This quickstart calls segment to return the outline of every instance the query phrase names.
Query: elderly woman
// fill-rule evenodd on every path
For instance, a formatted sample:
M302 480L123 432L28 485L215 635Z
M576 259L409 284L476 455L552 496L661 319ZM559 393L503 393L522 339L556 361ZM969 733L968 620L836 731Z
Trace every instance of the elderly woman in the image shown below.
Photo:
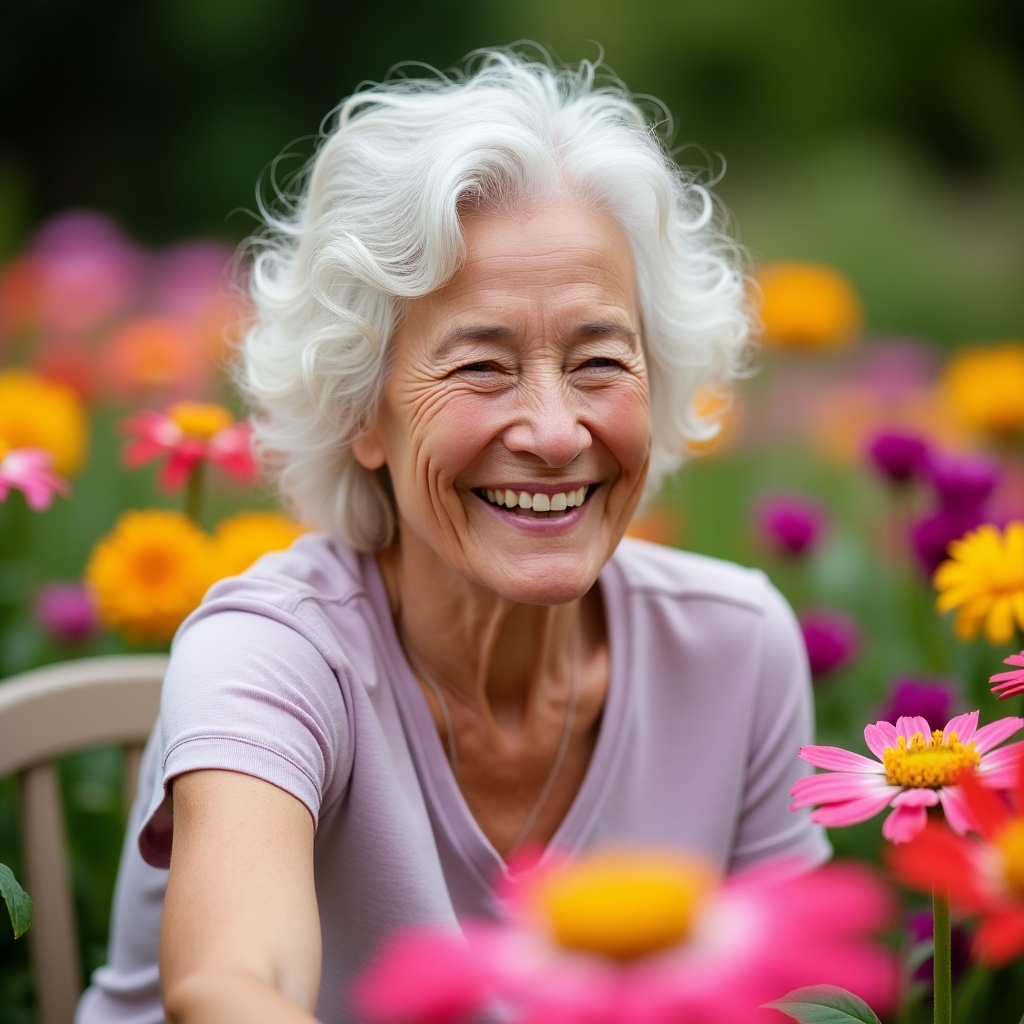
M178 634L120 877L109 966L97 971L79 1022L254 1022L349 1021L348 985L394 928L500 914L492 886L523 847L577 852L614 841L702 851L728 872L783 854L817 864L830 852L821 831L786 806L812 726L804 645L789 609L759 572L622 538L639 505L714 427L701 419L694 396L737 375L749 340L744 278L735 245L717 229L710 193L679 170L631 98L585 63L572 72L497 52L477 59L463 76L391 81L348 98L310 166L301 195L269 219L250 274L256 316L241 349L240 380L253 406L258 447L292 509L320 530L213 589Z

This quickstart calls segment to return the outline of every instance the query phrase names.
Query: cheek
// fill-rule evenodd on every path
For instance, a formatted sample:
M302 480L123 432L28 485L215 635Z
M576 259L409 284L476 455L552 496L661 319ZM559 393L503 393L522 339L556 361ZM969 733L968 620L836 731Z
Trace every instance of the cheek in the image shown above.
M602 405L602 416L605 444L619 462L624 475L632 476L645 473L652 440L650 404L645 391L624 389L608 395Z
M429 416L418 422L412 432L411 441L417 464L425 467L428 476L449 481L458 476L487 446L499 430L493 403L481 401L475 396L451 396L437 405Z

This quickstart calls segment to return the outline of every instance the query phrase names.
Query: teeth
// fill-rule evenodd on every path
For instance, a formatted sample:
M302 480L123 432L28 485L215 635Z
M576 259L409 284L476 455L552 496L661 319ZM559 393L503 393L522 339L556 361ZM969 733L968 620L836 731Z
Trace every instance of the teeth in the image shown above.
M576 489L550 495L546 493L515 492L509 489L485 489L484 493L488 501L499 506L541 512L562 512L569 508L577 507L583 504L589 487L584 485Z

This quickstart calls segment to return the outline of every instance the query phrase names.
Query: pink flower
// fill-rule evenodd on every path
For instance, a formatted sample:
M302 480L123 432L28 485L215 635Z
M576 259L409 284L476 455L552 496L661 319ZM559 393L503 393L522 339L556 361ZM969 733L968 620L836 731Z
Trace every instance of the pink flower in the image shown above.
M907 842L924 829L928 807L941 806L949 826L962 835L973 828L958 781L963 772L974 769L982 783L993 790L1009 790L1014 784L1013 768L1024 743L1019 742L997 750L992 749L1024 726L1024 718L1005 717L978 729L978 710L952 718L943 730L932 731L923 717L900 717L895 725L881 720L865 728L865 741L877 761L845 749L826 746L805 746L799 751L802 760L831 772L802 778L792 787L792 810L819 804L811 819L831 828L863 822L890 806L894 809L883 824L882 836L895 843Z
M761 500L756 511L757 523L763 539L771 548L784 556L795 558L807 554L818 542L824 529L826 516L822 508L816 503L798 496L778 494L766 497Z
M515 875L502 891L509 919L502 923L463 921L461 934L418 929L396 935L356 986L354 996L360 1018L409 1024L460 1021L486 1008L499 1007L518 1024L660 1024L685 1020L700 1024L751 1024L778 1019L760 1005L808 983L832 983L851 989L882 1011L892 1003L896 974L891 954L875 945L870 936L887 923L891 911L886 890L863 866L837 863L804 875L792 863L764 866L721 881L704 861L664 851L608 850L591 852L572 863L547 856L539 867Z
M856 620L844 612L833 609L810 609L800 613L799 622L807 653L811 673L816 682L839 670L853 660L858 654L861 642L861 632Z
M160 476L160 484L167 492L183 486L203 460L213 462L230 475L244 482L255 482L257 470L250 448L250 429L247 424L234 422L229 412L221 406L203 403L181 402L171 406L167 414L145 411L125 421L121 428L132 438L124 452L124 462L130 469L163 456L168 457Z
M1010 656L1004 660L1004 664L1016 666L1015 670L993 675L989 678L989 683L999 684L992 686L992 693L1000 699L1007 699L1024 692L1024 650L1020 653Z
M71 645L79 645L90 639L99 629L99 624L94 596L90 588L76 581L46 583L36 594L33 606L34 618L47 634L60 642Z
M29 507L36 511L42 511L49 507L56 495L67 495L70 491L70 486L64 479L52 471L52 455L45 449L30 447L11 449L5 452L0 442L0 501L5 500L10 490L15 489L22 491Z

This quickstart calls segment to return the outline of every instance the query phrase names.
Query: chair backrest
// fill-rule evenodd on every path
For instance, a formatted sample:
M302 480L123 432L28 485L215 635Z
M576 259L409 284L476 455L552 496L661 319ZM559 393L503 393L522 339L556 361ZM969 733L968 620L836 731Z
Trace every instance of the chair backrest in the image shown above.
M0 777L17 774L20 799L20 828L25 867L23 883L35 905L35 918L27 933L42 1024L70 1024L83 987L56 762L61 756L101 746L120 746L126 750L125 799L133 799L139 756L158 714L160 686L168 663L165 655L116 655L72 660L25 672L0 682Z

